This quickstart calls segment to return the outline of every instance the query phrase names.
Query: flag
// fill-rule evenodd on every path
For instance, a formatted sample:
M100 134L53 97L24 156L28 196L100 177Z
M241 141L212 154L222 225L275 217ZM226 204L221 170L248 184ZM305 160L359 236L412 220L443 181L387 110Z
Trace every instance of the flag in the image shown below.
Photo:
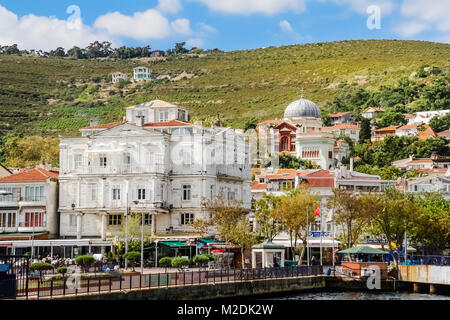
M334 212L334 209L330 209L328 212L326 219L326 222L330 222L332 221L332 217Z
M319 205L315 207L315 216L320 216L320 205Z

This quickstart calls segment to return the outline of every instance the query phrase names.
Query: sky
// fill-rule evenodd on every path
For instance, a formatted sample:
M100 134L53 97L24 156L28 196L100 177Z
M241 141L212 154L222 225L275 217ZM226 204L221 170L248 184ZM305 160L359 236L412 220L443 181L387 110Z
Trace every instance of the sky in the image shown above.
M316 42L363 39L386 39L419 40L450 43L450 0L146 0L48 0L0 0L0 45L18 44L20 49L50 50L60 46L68 49L74 46L84 47L96 40L113 42L113 47L151 45L152 50L173 48L176 42L186 42L186 47L217 48L227 51Z

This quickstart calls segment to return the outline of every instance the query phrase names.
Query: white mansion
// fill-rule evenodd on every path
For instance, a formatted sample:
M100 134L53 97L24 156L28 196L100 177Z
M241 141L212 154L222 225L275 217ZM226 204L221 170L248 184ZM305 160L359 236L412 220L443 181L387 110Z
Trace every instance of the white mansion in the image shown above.
M202 199L212 199L221 194L225 199L234 199L243 201L245 207L251 209L251 193L250 188L251 176L249 144L241 131L217 126L207 127L186 122L189 118L187 109L165 102L156 100L127 108L125 121L81 129L82 137L61 138L60 149L60 195L59 199L60 219L60 236L64 238L100 238L104 240L122 234L126 211L132 214L144 215L144 224L146 232L160 236L169 235L184 234L194 231L188 224L197 218L210 217L202 205Z

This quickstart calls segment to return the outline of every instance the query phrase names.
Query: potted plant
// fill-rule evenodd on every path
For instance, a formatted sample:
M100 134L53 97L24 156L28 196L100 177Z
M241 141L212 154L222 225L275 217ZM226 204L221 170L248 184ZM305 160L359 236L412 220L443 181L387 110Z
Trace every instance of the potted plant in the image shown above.
M202 254L194 256L193 261L196 264L201 268L204 267L206 267L209 261L210 261L210 257L206 255Z
M172 259L171 263L172 267L177 268L181 271L182 271L182 269L189 266L190 262L188 258L178 257L176 257Z

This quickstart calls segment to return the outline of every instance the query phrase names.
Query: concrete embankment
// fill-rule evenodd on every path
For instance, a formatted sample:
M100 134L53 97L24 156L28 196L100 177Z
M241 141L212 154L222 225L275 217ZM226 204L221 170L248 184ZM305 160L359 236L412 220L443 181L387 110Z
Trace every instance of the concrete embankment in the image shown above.
M312 290L325 289L326 285L325 276L308 276L310 277L292 278L266 279L237 282L209 284L204 284L185 286L129 290L100 293L94 293L86 295L55 297L52 299L109 300L185 300L214 299L236 297L253 296L293 292L298 292Z

